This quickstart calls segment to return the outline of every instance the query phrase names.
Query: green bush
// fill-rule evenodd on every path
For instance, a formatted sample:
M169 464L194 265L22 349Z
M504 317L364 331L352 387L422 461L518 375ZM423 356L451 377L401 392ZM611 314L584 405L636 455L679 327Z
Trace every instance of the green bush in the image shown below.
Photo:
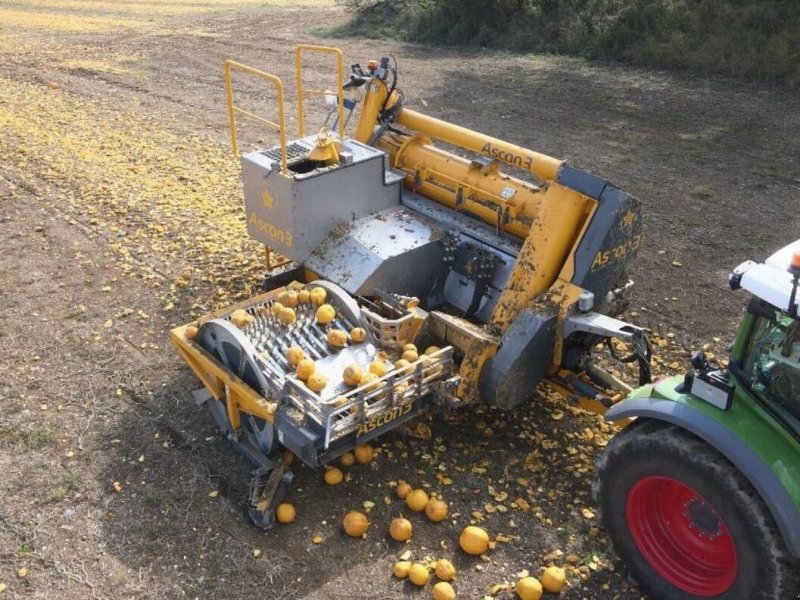
M515 51L542 51L575 54L595 58L710 73L718 73L760 80L800 83L800 2L793 0L339 0L355 13L354 21L339 32L373 35L393 35L412 41L450 45L480 46Z

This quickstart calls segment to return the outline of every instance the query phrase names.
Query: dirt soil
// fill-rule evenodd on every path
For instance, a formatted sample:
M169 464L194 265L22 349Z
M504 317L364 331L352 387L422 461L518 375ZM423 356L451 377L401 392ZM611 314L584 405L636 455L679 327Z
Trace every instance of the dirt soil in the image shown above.
M199 384L168 343L168 329L252 293L263 273L261 250L245 233L237 163L230 155L221 62L230 57L280 75L293 102L292 48L297 43L333 43L314 34L346 18L342 10L325 2L204 1L0 0L0 348L0 596L33 598L409 598L429 595L391 577L391 565L407 550L415 560L452 559L459 573L455 585L460 598L509 597L518 573L554 564L569 567L564 599L640 598L598 527L590 489L594 460L613 432L599 420L542 389L524 409L509 414L484 408L433 418L431 441L388 436L372 465L352 467L344 484L328 488L319 474L298 466L291 498L299 513L295 523L264 533L249 526L243 511L249 467L220 437L190 395ZM555 156L603 175L642 199L646 239L631 275L636 282L633 308L624 317L652 329L659 356L655 374L681 372L693 347L723 357L745 298L726 289L727 271L744 259L760 259L796 237L800 228L800 98L779 89L552 57L434 49L385 41L338 39L350 63L393 53L400 63L400 82L411 107ZM414 513L414 538L404 546L385 536L390 517L404 512L392 489L400 478L440 495L451 505L448 520L436 525ZM486 527L498 544L484 559L469 558L457 549L458 532L471 521ZM368 509L372 524L365 540L345 538L339 521L349 509ZM242 104L269 111L272 97L251 81L238 81ZM272 143L274 136L252 127L243 131L246 143ZM309 80L323 87L330 72L312 60ZM296 129L294 110L289 110L289 131Z

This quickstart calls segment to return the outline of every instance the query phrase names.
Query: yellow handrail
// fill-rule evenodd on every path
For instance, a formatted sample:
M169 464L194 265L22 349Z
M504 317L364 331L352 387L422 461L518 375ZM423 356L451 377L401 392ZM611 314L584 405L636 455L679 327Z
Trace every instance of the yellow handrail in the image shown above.
M239 156L236 114L240 113L249 118L278 130L281 150L281 171L283 175L288 175L288 160L285 127L284 104L284 90L282 81L279 77L227 59L224 64L225 81L232 149L234 156ZM258 77L274 84L276 90L278 110L278 121L274 122L234 105L231 70L233 69Z
M343 90L344 76L344 56L340 49L332 47L302 44L295 47L295 61L297 96L297 113L299 134L302 138L305 134L304 123L304 102L306 95L326 95L331 92L324 90L307 90L303 89L302 66L302 57L304 51L314 52L326 54L333 54L337 60L337 83L336 90L338 109L338 131L340 139L344 139L344 94Z

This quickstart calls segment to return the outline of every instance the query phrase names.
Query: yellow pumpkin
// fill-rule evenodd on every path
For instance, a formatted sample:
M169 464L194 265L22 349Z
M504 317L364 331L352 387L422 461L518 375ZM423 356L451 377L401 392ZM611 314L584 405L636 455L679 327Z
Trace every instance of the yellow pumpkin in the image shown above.
M487 531L481 528L474 526L467 526L462 532L459 539L459 545L462 550L468 554L477 556L486 552L489 547L489 537Z
M293 324L296 320L296 313L294 309L289 307L284 306L280 311L277 316L279 321L283 324L288 325Z
M235 327L243 328L250 324L254 318L243 309L237 309L231 313L230 320Z
M322 304L316 311L316 321L321 324L325 325L333 321L336 315L335 310L330 304Z
M329 345L336 348L341 348L345 346L347 342L347 334L345 331L338 329L332 329L327 332L326 339Z
M293 290L282 292L282 294L279 297L279 301L286 307L294 308L298 306L299 302L298 293Z
M343 466L347 467L352 466L355 462L355 458L352 452L345 452L340 458L340 462Z
M296 374L298 378L305 381L314 373L315 369L315 364L313 360L306 358L304 358L297 362L296 370Z
M364 374L363 371L359 365L355 363L348 364L343 371L343 380L346 385L353 387L358 386L361 382Z
M402 358L411 363L415 362L419 357L418 353L414 350L405 350L402 355Z
M407 577L411 566L411 563L408 561L399 561L394 565L393 572L394 576L402 579Z
M431 346L427 347L424 352L424 354L429 356L434 353L439 351L441 348L437 346Z
M399 517L392 520L390 524L389 533L390 537L395 541L404 542L411 538L412 532L412 525L410 521L402 517Z
M297 292L298 303L305 304L310 302L310 292L304 289Z
M362 377L359 385L365 386L365 391L368 392L374 389L379 386L378 376L371 372L365 372Z
M369 364L369 371L374 374L378 377L382 377L387 374L388 369L386 363L380 360L375 360Z
M400 374L404 374L409 372L412 370L410 361L405 359L401 358L394 363L394 367L398 370Z
M403 352L409 351L418 352L417 346L415 344L411 343L407 343L402 348Z
M310 292L310 298L313 304L318 305L323 305L327 297L327 293L325 289L321 287L314 287Z
M271 312L274 316L278 316L280 312L284 307L284 305L277 301L270 306L270 310Z
M432 593L433 600L455 600L456 596L455 591L450 583L444 581L440 581L433 586Z
M343 520L343 528L346 534L351 537L362 537L366 532L370 523L365 515L357 511L349 511L345 516Z
M356 461L360 464L367 464L373 461L374 457L374 448L369 444L364 444L362 445L358 445L354 450L354 456Z
M326 470L324 475L324 479L327 485L337 485L343 481L344 476L341 470L335 467L333 467Z
M541 582L544 589L552 593L559 593L564 587L566 583L566 574L564 569L552 566L545 569L541 577Z
M296 516L296 509L292 504L288 503L280 503L276 509L276 518L278 522L284 524L288 524L293 522Z
M358 327L353 327L350 332L350 337L353 343L363 343L366 339L366 332L364 328Z
M406 504L411 511L420 512L424 510L429 500L427 493L421 489L416 489L411 491L405 499Z
M323 390L327 385L328 381L326 376L320 373L314 373L310 374L306 381L306 384L309 389L314 392L319 392Z
M405 499L409 494L412 490L411 485L406 482L401 480L398 483L396 490L397 496L401 499Z
M435 573L438 578L443 581L450 581L455 578L456 572L455 567L449 560L445 559L440 559L437 563L435 569Z
M297 367L298 363L306 357L305 351L301 347L297 346L291 346L287 351L286 356L287 360L292 367Z
M425 513L429 520L433 522L439 522L445 519L448 513L448 507L446 503L440 499L432 498L427 503L425 507Z
M419 563L415 563L411 565L408 574L408 579L414 584L418 586L423 586L429 581L429 572L426 566Z
M543 594L543 588L539 580L533 577L524 577L517 582L515 590L518 597L522 600L540 600Z

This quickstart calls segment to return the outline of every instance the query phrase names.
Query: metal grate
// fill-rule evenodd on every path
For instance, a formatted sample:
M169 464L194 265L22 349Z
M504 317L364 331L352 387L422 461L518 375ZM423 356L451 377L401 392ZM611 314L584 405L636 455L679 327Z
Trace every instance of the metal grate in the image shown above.
M304 157L309 151L307 147L296 142L287 145L287 161L291 162L296 159ZM278 146L261 152L261 154L274 161L280 161L281 157L281 148Z
M393 369L373 382L354 388L345 385L341 378L342 365L356 361L356 353L361 352L361 363L371 361L377 356L379 348L397 347L401 337L397 332L387 340L385 333L378 340L377 348L368 340L363 344L352 345L338 350L333 349L326 343L326 331L333 327L347 331L360 324L350 321L338 307L335 320L329 326L320 326L315 319L316 307L309 303L296 306L296 322L289 326L281 325L270 309L276 300L268 300L249 306L245 309L254 319L242 330L254 346L257 353L257 363L268 382L270 395L290 405L298 420L311 419L324 429L325 449L333 441L356 430L366 421L404 406L435 391L439 383L451 377L453 370L453 347L447 346L403 369ZM286 359L287 349L293 345L300 346L329 379L329 384L322 393L314 393L294 376L294 370ZM339 361L325 365L326 359L336 357ZM374 331L374 324L364 318L369 329ZM368 311L362 305L361 312L362 319ZM335 304L335 297L328 300Z

